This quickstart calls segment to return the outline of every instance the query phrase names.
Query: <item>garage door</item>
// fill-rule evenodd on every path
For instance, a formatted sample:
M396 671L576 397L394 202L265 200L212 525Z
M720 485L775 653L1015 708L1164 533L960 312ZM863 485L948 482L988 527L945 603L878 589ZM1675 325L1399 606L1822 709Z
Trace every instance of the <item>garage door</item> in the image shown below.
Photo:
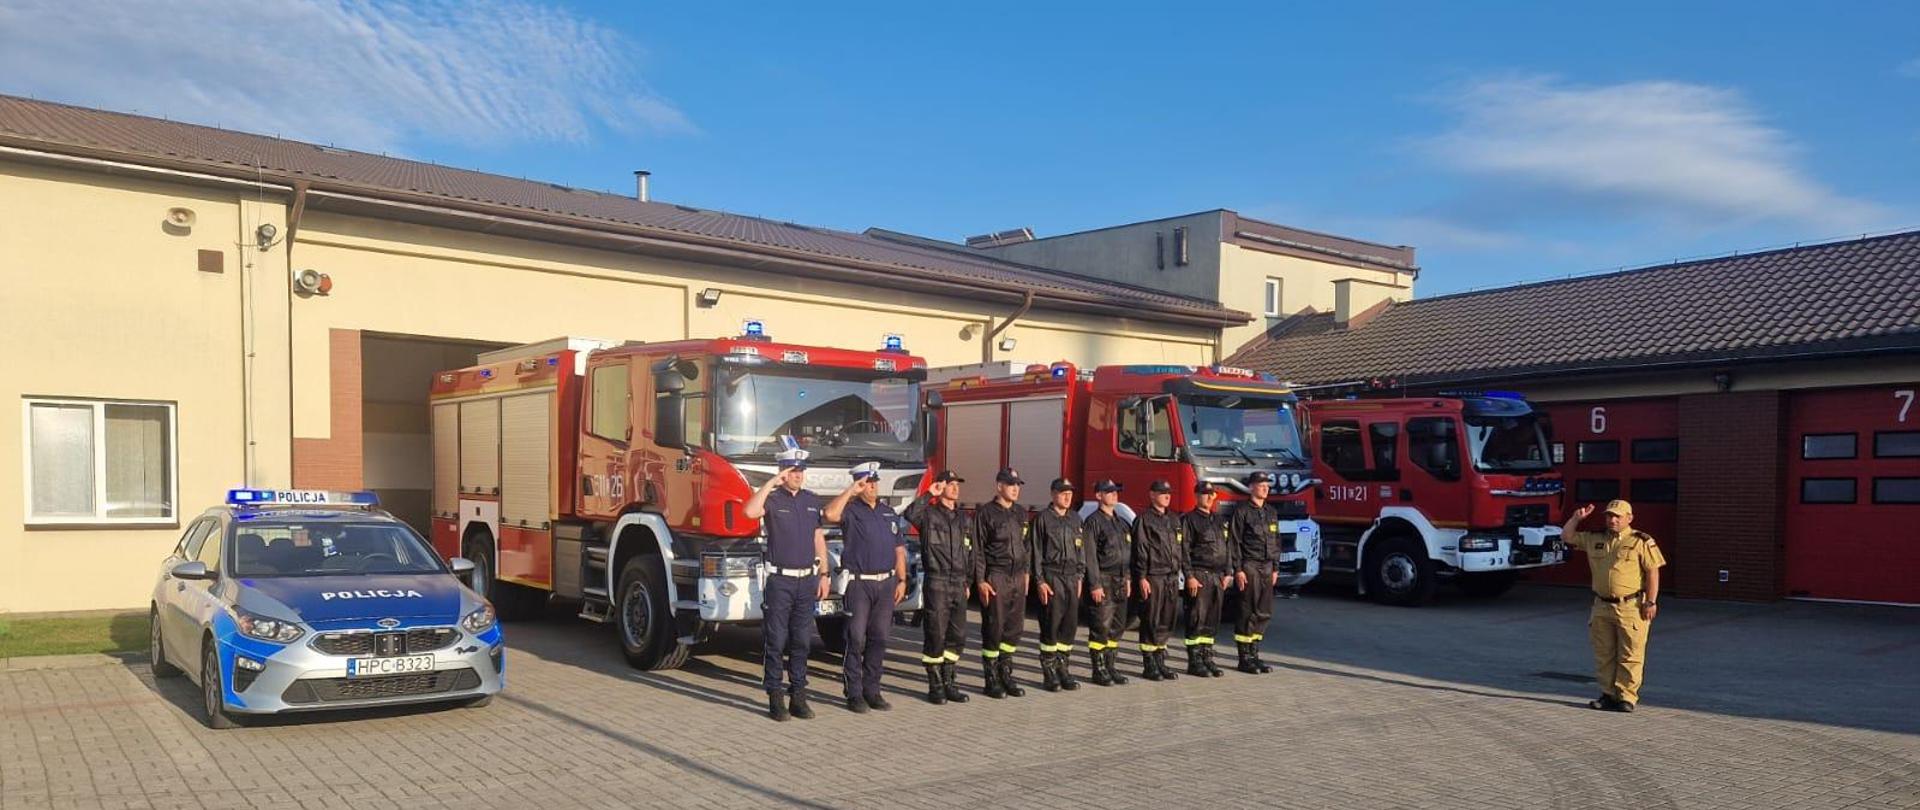
M1603 508L1606 502L1620 497L1634 504L1634 527L1656 537L1671 566L1685 553L1684 543L1675 536L1678 481L1677 401L1671 397L1646 399L1546 404L1553 427L1553 455L1569 490L1565 502L1573 507L1590 502ZM1588 584L1590 580L1584 556L1576 554L1568 563L1539 573L1534 579L1571 584ZM1587 520L1581 529L1598 531L1605 527L1598 513Z
M1790 596L1910 603L1920 603L1920 498L1920 383L1801 392L1789 396L1786 499L1786 555L1787 589Z

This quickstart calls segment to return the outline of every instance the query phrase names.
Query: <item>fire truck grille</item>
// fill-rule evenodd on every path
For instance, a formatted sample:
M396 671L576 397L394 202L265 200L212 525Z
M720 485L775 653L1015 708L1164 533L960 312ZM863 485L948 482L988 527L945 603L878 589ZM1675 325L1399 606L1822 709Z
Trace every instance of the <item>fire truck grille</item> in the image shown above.
M1548 507L1544 504L1536 504L1520 506L1509 506L1506 510L1506 525L1510 527L1537 527L1546 525L1548 521Z
M449 627L438 627L386 632L361 631L330 632L318 634L311 644L312 648L324 654L340 656L378 656L428 653L451 646L459 639L459 631Z
M1305 503L1300 501L1277 501L1275 505L1281 519L1304 519L1308 517L1308 510Z
M471 667L455 670L361 678L326 678L296 680L281 696L289 704L305 704L426 695L474 689L480 685L480 677Z
M1297 551L1297 533L1289 532L1280 534L1281 548L1283 552L1291 553Z

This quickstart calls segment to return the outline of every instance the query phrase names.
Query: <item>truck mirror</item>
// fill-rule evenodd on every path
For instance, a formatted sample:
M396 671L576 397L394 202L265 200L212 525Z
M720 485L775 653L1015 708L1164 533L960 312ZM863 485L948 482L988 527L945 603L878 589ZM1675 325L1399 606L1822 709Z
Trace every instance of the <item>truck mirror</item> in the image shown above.
M939 409L944 407L944 400L942 394L938 391L929 391L926 396L926 408L931 409Z
M699 369L698 364L691 360L682 358L676 360L673 364L673 369L679 376L685 380L694 380L699 378Z
M654 442L663 447L683 448L687 446L684 430L684 418L685 399L675 393L658 397L655 402Z

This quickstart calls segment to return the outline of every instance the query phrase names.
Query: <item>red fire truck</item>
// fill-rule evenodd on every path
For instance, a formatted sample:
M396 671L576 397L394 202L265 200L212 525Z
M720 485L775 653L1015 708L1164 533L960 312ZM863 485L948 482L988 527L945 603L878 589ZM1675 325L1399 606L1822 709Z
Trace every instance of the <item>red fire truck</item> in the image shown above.
M1149 485L1158 478L1173 483L1175 510L1192 509L1196 482L1211 481L1226 491L1221 508L1230 509L1247 493L1242 478L1258 470L1274 475L1273 497L1282 511L1286 553L1280 565L1282 587L1298 587L1318 575L1319 529L1312 519L1313 477L1296 421L1297 396L1270 377L1241 369L1176 365L1101 366L1089 372L1061 362L1031 366L1017 377L955 377L927 395L935 419L934 468L951 468L974 484L964 490L968 507L992 498L995 471L1006 466L1016 469L1028 482L1019 502L1031 510L1049 502L1048 481L1064 476L1079 484L1083 514L1093 510L1092 483L1108 477L1124 485L1122 510L1146 509Z
M475 561L474 586L508 616L542 605L552 596L579 603L581 618L614 624L628 661L644 669L676 667L719 624L759 621L764 541L760 523L745 516L743 507L754 489L774 475L783 436L793 436L811 455L806 486L833 495L849 485L852 465L879 462L883 497L899 505L914 495L926 470L921 384L926 366L889 335L880 351L858 351L775 343L752 321L734 338L622 344L567 338L489 352L475 366L437 373L430 388L434 471L432 538L438 552ZM822 602L822 636L837 640L843 616L838 596ZM909 552L915 583L901 611L919 609L917 549ZM836 593L843 592L846 576L838 567L838 538L829 534Z
M1324 526L1323 564L1328 571L1356 572L1359 591L1387 604L1418 605L1430 599L1441 578L1451 578L1470 594L1495 597L1512 586L1520 570L1556 565L1565 558L1559 529L1562 482L1553 466L1538 410L1517 394L1493 392L1423 398L1311 400L1307 405L1317 475L1322 481L1317 517Z

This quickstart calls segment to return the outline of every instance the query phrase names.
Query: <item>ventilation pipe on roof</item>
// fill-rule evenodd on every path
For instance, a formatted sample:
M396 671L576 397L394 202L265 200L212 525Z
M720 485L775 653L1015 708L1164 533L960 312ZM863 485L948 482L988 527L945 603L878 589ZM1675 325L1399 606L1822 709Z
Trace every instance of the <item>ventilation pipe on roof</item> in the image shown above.
M650 201L649 184L650 171L645 170L635 170L634 173L636 184L636 199L643 202Z
M1357 303L1354 296L1356 280L1352 279L1342 279L1334 282L1335 291L1334 302L1334 320L1337 325L1346 326L1357 310Z

